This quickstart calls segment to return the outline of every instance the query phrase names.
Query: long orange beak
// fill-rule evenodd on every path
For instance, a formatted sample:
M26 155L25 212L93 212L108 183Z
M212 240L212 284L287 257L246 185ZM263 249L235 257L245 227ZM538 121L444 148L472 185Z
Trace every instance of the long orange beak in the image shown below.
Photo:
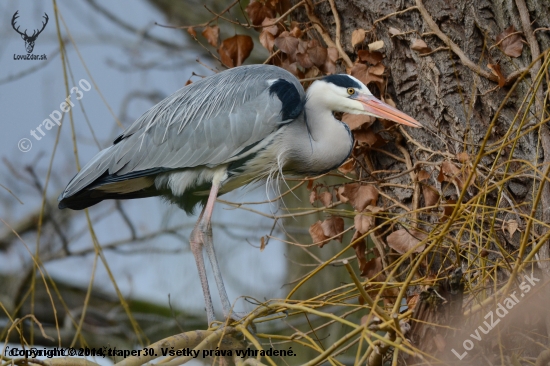
M376 117L393 121L404 125L418 128L423 126L417 121L413 118L408 115L389 105L381 101L375 97L371 95L364 94L360 94L356 99L362 103L365 111L369 114Z

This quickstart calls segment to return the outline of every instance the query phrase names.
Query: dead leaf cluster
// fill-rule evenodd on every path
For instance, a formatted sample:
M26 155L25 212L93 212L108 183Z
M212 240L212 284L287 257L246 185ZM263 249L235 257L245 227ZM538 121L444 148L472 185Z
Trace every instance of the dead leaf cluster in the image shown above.
M340 201L344 203L349 202L356 211L360 212L366 209L370 205L375 207L377 202L379 193L375 186L370 184L364 185L357 183L349 183L351 184L346 184L338 188L337 195Z
M338 241L342 243L344 227L344 221L342 217L336 216L331 216L323 221L319 221L314 224L310 226L309 231L314 243L318 244L321 249L327 243L329 238L333 238Z
M275 47L281 52L281 56L272 58L273 63L286 69L298 77L314 77L318 75L322 72L325 74L332 74L336 72L336 62L338 58L338 51L333 47L326 47L315 39L308 39L302 31L298 23L292 22L289 30L285 30L278 34L273 34L274 29L262 31L265 41L261 43L272 53ZM273 35L273 43L270 42Z

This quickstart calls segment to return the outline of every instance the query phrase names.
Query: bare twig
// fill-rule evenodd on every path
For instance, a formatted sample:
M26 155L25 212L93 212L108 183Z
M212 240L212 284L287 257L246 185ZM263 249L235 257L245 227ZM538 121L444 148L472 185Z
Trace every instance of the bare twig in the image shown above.
M425 53L419 54L419 56L424 57L443 50L448 50L451 48L447 47L441 46L429 52Z
M352 68L353 64L351 60L342 47L341 40L341 24L338 12L335 5L334 0L329 0L330 5L335 21L336 26L335 43L340 55L346 64L347 68Z
M372 26L373 28L377 25L376 24L393 16L394 16L407 12L411 10L417 9L417 6L412 6L400 11L391 13L378 19L374 21Z

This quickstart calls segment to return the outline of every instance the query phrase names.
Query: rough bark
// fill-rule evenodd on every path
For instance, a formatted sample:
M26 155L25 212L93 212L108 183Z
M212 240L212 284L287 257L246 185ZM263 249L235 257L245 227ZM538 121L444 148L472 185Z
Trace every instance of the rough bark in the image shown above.
M377 121L372 127L390 141L382 149L405 160L400 161L383 152L371 150L366 156L359 156L371 170L385 170L404 171L414 165L414 172L388 181L398 185L413 185L420 168L430 172L430 178L423 183L437 188L443 199L452 202L458 200L459 190L451 186L448 190L437 179L441 166L436 166L447 159L464 171L477 155L494 117L499 114L487 142L486 150L503 145L503 139L521 109L522 101L533 94L530 87L541 65L540 61L529 71L499 112L500 107L515 80L550 44L550 32L533 30L550 25L550 3L543 1L466 1L427 1L333 0L340 20L342 46L352 62L357 58L357 49L351 46L351 33L358 28L367 29L367 37L361 48L374 41L384 40L384 63L388 72L388 83L384 91L370 83L370 88L383 98L390 98L396 102L398 108L413 116L425 125L425 129L406 129L406 134L395 131L389 135ZM523 171L527 174L506 180L501 196L495 192L485 195L485 204L500 208L496 218L501 221L518 220L519 229L525 228L526 220L517 214L531 211L540 180L525 178L533 172L524 163L537 164L542 172L550 158L550 146L547 127L543 126L518 139L513 148L509 137L501 153L487 154L480 162L474 185L467 190L463 203L480 191L476 188L486 180L500 181L502 176L484 175L495 162L503 164L513 158L508 174ZM496 244L476 244L481 254L481 247L496 250L503 247L511 254L520 246L521 233L505 233L498 224L497 228L479 225L477 235L486 230L490 231L489 240ZM547 344L550 331L550 322L543 309L532 304L524 305L527 312L533 311L538 320L534 322L520 316L506 322L525 331L534 329L544 335L539 341ZM507 56L495 45L497 36L512 24L526 41L521 56L517 58ZM502 354L511 358L514 352L503 352L485 343L483 351L478 347L470 352L467 361L476 364L488 362L500 363ZM326 1L315 6L315 13L332 40L336 39L335 17L330 2ZM415 197L416 190L388 187L383 191L412 209L422 208L424 197ZM434 346L435 339L420 339L416 338L418 347L453 361L458 360L450 353L450 348L459 346L447 338L446 344ZM445 334L466 340L470 330L483 323L483 317L491 308L485 307L481 314L468 318L459 331ZM550 185L546 184L540 203L534 209L537 218L546 223L550 222ZM541 350L520 336L507 333L500 344L516 344L534 358ZM540 121L547 84L537 90L536 99L529 111L534 118L526 125L531 126ZM441 226L441 216L419 214L420 227L428 231ZM414 39L422 39L434 51L424 55L410 48ZM499 88L496 76L490 73L488 64L499 64L507 84ZM456 257L451 256L446 261L433 261L427 274L435 273L452 264ZM541 248L539 262L547 279L548 243ZM478 258L469 251L459 262L467 273L470 262ZM510 273L499 268L497 278L499 283L507 281ZM392 174L378 174L375 179L384 183ZM471 162L461 162L457 156L465 151ZM535 225L536 234L542 235L547 231L542 225ZM548 289L541 289L539 300L548 299ZM456 239L463 245L470 245L467 235ZM478 300L471 298L463 304L467 310ZM390 26L400 31L400 35L390 36ZM308 15L303 10L300 21L308 22ZM489 261L501 258L488 253ZM450 324L445 320L439 319L438 325ZM525 209L514 207L519 203L524 203ZM414 215L407 215L405 220L411 220ZM343 61L340 70L346 72ZM411 162L406 161L409 153Z

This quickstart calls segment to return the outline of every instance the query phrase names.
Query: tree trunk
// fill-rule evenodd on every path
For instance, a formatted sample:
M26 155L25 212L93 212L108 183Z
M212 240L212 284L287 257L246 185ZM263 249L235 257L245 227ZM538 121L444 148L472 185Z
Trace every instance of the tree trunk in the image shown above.
M387 83L370 83L368 88L383 99L395 101L396 106L425 125L422 129L399 128L386 131L378 121L369 128L386 141L378 149L358 148L354 153L363 168L356 168L359 174L367 172L370 181L394 184L379 189L394 200L380 200L378 206L394 206L389 210L402 218L380 238L401 227L432 233L446 231L447 239L434 239L436 243L425 250L442 254L440 260L431 260L424 274L419 273L413 278L436 278L448 266L462 267L471 292L476 287L476 296L464 297L465 322L439 321L459 328L458 332L436 331L424 335L424 339L412 336L419 348L450 360L457 359L450 351L453 347L463 353L462 343L477 326L483 324L482 316L495 309L485 300L509 279L519 252L525 256L538 244L537 239L547 231L546 224L535 225L529 238L523 239L531 211L541 223L550 223L550 184L542 188L540 182L550 158L549 130L541 122L545 99L548 94L548 74L543 75L541 87L530 89L545 59L539 61L529 70L530 64L550 46L550 34L547 28L550 23L550 3L546 1L504 0L468 1L427 1L333 0L338 17L336 22L330 0L314 6L314 13L332 40L337 40L336 30L339 22L342 47L355 65L359 49L368 49L366 45L382 39ZM498 364L501 356L516 357L511 349L502 349L503 344L514 344L535 359L541 350L525 338L513 335L507 327L499 347L485 343L468 352L467 360L475 363L484 358ZM540 343L549 344L550 318L542 306L522 303L525 312L533 311L533 319L517 314L505 321L526 331L536 330ZM497 45L497 36L511 25L525 41L520 57L509 57ZM521 268L535 271L536 276L548 279L548 242L539 248L539 272L536 265ZM354 48L350 42L355 29L366 29L366 39ZM541 287L537 300L545 304L550 298L548 290ZM493 266L494 278L479 278L486 275L483 265ZM428 204L427 190L437 193L438 201ZM300 21L306 22L312 19L305 9L300 12ZM522 103L534 98L524 119ZM417 49L418 40L424 41L429 48ZM504 257L509 266L494 265ZM486 210L473 208L473 203L487 206ZM475 171L468 186L466 181L471 170ZM538 203L535 195L540 188L543 192ZM454 209L456 213L450 226L448 219ZM410 287L415 294L426 287ZM346 72L346 63L342 62L340 72ZM517 85L510 96L506 97L517 80ZM436 205L433 211L422 207ZM532 166L538 166L538 173L534 173ZM506 39L500 44L505 50ZM456 343L448 337L456 336ZM462 207L456 207L459 199ZM405 280L407 273L399 278ZM395 174L406 171L410 174Z

